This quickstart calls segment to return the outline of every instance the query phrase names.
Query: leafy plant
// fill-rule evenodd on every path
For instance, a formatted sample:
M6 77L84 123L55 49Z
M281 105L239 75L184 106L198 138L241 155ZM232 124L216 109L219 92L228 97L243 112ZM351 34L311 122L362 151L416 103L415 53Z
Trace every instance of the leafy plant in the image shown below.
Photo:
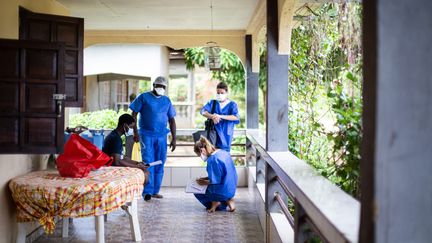
M300 158L311 164L323 175L354 196L359 196L359 165L360 159L359 150L362 130L361 125L362 100L361 95L362 84L361 31L361 4L353 2L341 4L325 4L319 9L311 13L314 17L304 21L292 32L292 49L290 59L289 94L289 149Z
M359 167L360 159L359 150L362 130L361 125L362 97L361 99L362 82L361 29L361 3L350 2L342 4L333 3L324 5L320 8L314 11L306 7L312 17L306 18L292 32L289 71L289 150L297 156L312 165L320 173L354 196L359 197ZM263 99L260 103L260 107L265 107L266 91L266 55L265 42L260 47L260 66L259 85ZM265 116L265 110L260 108L260 123L264 126Z
M77 114L70 115L69 126L74 127L80 125L84 126L90 129L112 129L116 128L118 121L119 116L127 112L122 110L118 112L112 110L106 109L102 110Z

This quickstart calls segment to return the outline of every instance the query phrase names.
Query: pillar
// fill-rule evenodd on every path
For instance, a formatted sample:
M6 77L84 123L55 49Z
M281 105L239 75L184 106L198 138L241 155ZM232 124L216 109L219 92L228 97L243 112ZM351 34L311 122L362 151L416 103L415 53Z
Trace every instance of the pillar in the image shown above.
M365 243L381 242L385 243L412 242L431 242L430 232L432 228L432 173L432 77L431 73L432 61L432 2L425 0L381 0L379 1L364 1L364 111L363 116L364 130L361 167L362 213L360 235L360 242Z
M246 120L248 129L259 129L259 108L258 104L259 96L259 74L252 72L252 35L246 35L245 39L246 55L246 64L245 62L246 69L247 81L246 85L247 87L247 97L246 99L247 103Z
M278 0L267 0L267 87L266 122L266 149L269 151L288 151L288 55L278 55Z

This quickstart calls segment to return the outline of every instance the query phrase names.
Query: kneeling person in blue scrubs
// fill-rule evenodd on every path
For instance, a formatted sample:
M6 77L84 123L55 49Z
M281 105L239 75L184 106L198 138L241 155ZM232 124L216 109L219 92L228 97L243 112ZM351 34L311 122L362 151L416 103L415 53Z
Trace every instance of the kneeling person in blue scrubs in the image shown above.
M174 151L176 147L176 124L174 119L176 112L169 98L165 94L167 86L167 80L163 77L157 77L153 84L153 90L141 94L130 104L129 108L133 111L132 116L136 119L138 113L140 113L139 130L134 125L134 138L135 142L140 142L141 148L142 161L148 164L159 160L163 161L161 165L152 166L148 169L150 173L149 183L145 187L143 193L144 200L148 201L152 198L163 198L159 193L164 173L164 165L167 155L167 135L171 130L172 139L170 145L171 151ZM168 122L170 129L166 128Z
M201 185L208 185L205 194L194 194L197 199L204 205L209 213L219 210L225 210L228 206L228 211L234 212L235 208L234 201L234 197L236 190L238 177L236 171L234 163L229 153L225 150L217 149L205 138L201 137L194 147L194 152L203 159L202 160L207 162L207 166L206 169L209 177L206 177L197 179L197 183Z
M133 127L135 123L135 119L131 115L127 114L122 114L119 118L117 126L104 140L102 151L109 156L113 158L112 166L120 166L136 168L143 170L145 177L145 183L148 182L149 175L148 168L144 163L132 160L130 158L123 156L123 146L121 138L122 134L123 135L127 136L133 132L132 126Z

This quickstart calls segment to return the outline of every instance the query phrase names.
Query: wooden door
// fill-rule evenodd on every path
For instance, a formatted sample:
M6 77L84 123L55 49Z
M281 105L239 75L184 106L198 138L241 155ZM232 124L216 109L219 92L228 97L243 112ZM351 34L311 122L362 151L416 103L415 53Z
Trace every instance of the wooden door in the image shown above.
M43 14L35 13L20 7L20 39L25 40L36 40L50 42L66 42L65 63L65 83L66 101L65 105L69 107L83 107L83 44L84 20L80 18Z
M63 43L55 43L28 41L0 39L0 146L0 153L32 153L36 154L57 153L63 149L64 109L61 102L53 99L54 94L64 94L64 63L65 47Z

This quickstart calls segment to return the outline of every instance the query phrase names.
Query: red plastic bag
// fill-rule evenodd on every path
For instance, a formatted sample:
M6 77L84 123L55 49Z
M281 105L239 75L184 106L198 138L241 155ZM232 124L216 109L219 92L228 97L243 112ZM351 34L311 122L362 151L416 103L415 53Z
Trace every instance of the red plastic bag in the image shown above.
M81 137L77 134L71 134L70 138L66 143L64 147L64 153L59 155L57 159L57 168L59 172L62 177L70 177L79 178L86 177L91 170L95 170L99 168L104 165L110 166L112 162L111 158L100 150L94 145L90 142Z

